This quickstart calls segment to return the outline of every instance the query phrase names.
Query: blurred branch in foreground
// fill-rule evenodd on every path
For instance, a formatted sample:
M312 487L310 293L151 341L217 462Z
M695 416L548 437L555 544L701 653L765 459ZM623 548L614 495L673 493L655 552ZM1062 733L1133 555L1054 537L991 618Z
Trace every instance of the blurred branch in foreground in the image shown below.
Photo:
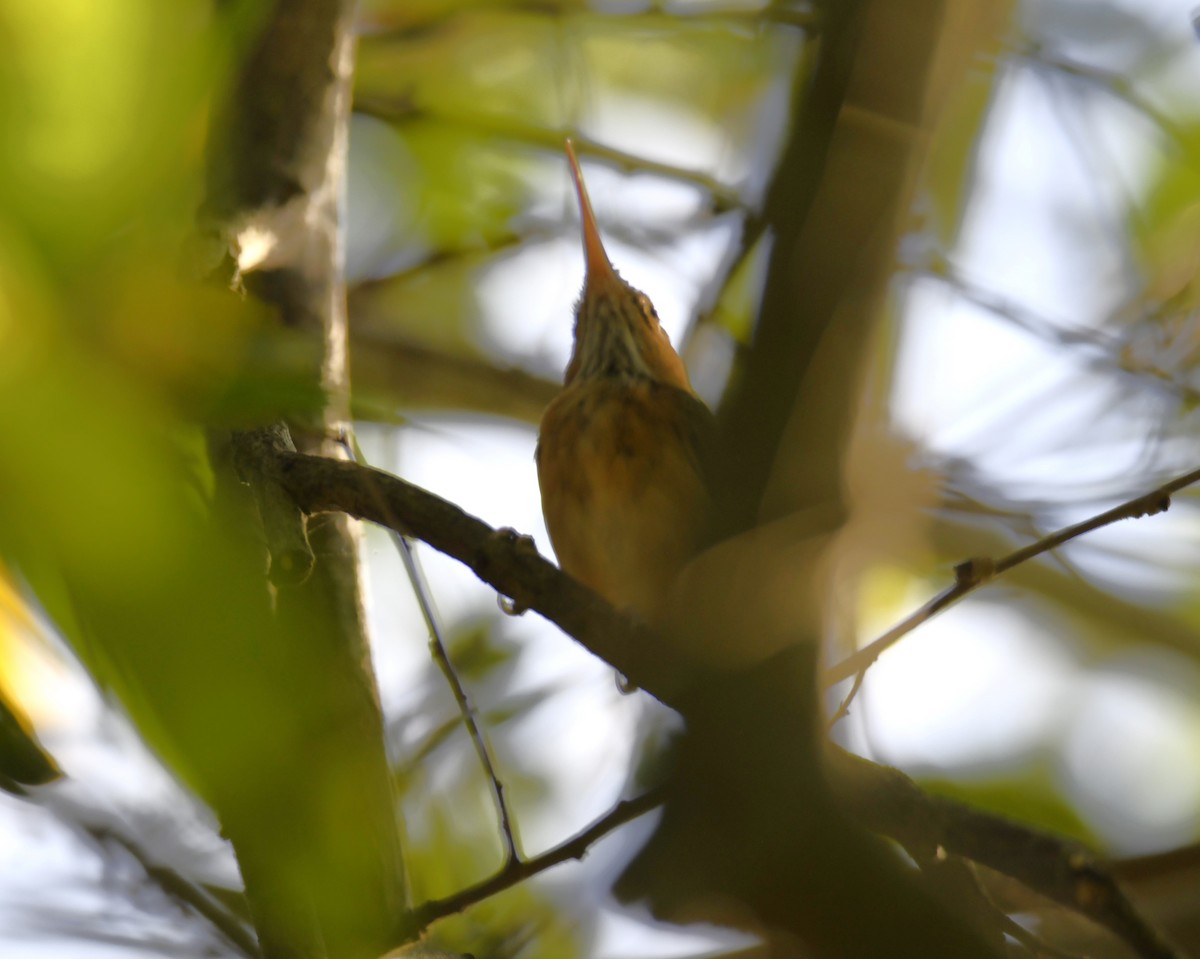
M397 418L401 409L449 410L504 416L534 424L558 388L554 383L516 368L502 368L482 357L465 356L423 344L355 331L352 335L352 359L356 412L365 418L386 421Z

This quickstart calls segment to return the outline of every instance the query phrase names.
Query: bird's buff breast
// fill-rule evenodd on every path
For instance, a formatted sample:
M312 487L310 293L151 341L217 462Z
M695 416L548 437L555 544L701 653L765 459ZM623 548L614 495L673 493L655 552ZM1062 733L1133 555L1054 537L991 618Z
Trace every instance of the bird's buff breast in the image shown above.
M537 461L543 508L552 542L562 568L619 607L630 608L648 620L656 619L677 572L695 551L697 523L705 506L705 494L685 424L678 423L681 407L672 387L650 381L600 379L571 384L549 406L542 420Z

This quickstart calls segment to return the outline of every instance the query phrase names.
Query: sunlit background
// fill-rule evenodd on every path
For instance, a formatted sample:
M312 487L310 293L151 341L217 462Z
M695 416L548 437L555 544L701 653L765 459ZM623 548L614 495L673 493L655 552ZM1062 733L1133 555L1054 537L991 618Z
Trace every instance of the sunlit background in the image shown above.
M528 533L548 552L533 461L537 416L566 362L583 263L561 136L575 135L609 254L625 278L651 295L702 396L717 406L738 347L748 343L762 250L741 250L743 220L758 208L787 129L795 71L805 69L805 6L707 2L542 12L365 2L349 171L347 252L360 439L369 459L494 524ZM1200 232L1200 47L1184 0L1023 0L996 46L980 57L938 136L898 265L873 385L887 390L888 438L862 450L850 481L868 535L826 656L834 663L951 583L955 562L1010 550L1193 468ZM1094 533L1018 570L907 637L873 667L835 738L938 789L1128 857L1195 843L1200 811L1200 516L1186 493L1166 513ZM92 6L57 0L38 13L16 0L0 10L27 48L17 67L25 89L41 91L27 118L7 99L3 118L19 132L0 151L6 169L28 170L0 194L0 334L17 353L71 343L85 367L162 401L163 415L193 415L206 377L230 377L240 351L201 346L210 324L171 333L172 311L122 308L175 268L146 237L169 236L183 250L204 134L203 82L219 65L202 9L166 16L147 0ZM226 955L228 946L172 904L113 834L137 840L141 856L204 882L236 884L236 867L208 816L152 757L129 722L103 701L44 615L23 600L17 576L0 596L0 681L69 778L20 798L0 791L0 953L11 958ZM643 694L622 694L612 671L534 614L509 618L470 571L425 547L417 550L457 664L482 716L530 855L566 839L636 789L636 767L672 729L672 716ZM412 589L390 538L368 529L364 547L375 658L418 897L444 896L498 868L502 847L488 789L436 666ZM696 956L728 948L738 940L709 930L669 931L605 893L649 828L649 819L608 838L588 856L447 924L449 941L478 955ZM18 410L1 476L8 482L65 410L92 399L87 382L64 388L62 403ZM48 465L66 468L125 452L98 445L55 454ZM146 92L161 47L180 56L178 75ZM95 441L157 428L153 410L128 431L106 426ZM62 67L65 46L92 57L78 75ZM124 398L89 414L122 422ZM96 30L120 15L129 29Z

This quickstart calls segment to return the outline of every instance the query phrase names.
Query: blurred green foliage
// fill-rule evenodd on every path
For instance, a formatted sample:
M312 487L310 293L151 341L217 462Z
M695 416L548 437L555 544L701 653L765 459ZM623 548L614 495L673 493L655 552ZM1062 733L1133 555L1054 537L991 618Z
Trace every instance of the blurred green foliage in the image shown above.
M128 1L102 9L86 3L10 4L3 8L7 82L0 84L0 120L6 133L0 180L0 320L5 370L0 393L8 433L3 463L5 551L49 551L82 575L105 577L113 587L155 576L160 556L175 549L189 504L181 476L180 427L171 407L173 386L201 375L207 362L222 364L238 322L235 311L213 307L211 297L174 281L175 253L186 229L189 191L196 197L205 88L213 77L206 66L204 4L161 5ZM165 49L163 37L177 38L174 52Z
M4 368L0 388L6 442L0 455L0 552L64 631L101 684L117 690L144 735L185 769L193 765L177 749L181 735L193 749L222 742L220 724L242 724L226 708L192 708L236 699L238 650L262 603L231 540L207 518L211 480L198 417L220 407L236 386L261 321L243 302L181 273L180 259L202 189L204 132L210 97L221 87L221 43L230 40L205 3L162 4L125 0L101 7L76 1L2 7L7 82L0 85L0 121L5 131L0 182L0 334Z
M763 143L780 137L772 112L786 96L804 35L794 22L754 16L736 7L690 18L648 11L615 17L578 10L556 16L502 6L417 8L381 3L366 6L355 93L357 111L389 125L394 139L358 123L358 135L372 156L391 155L391 181L384 170L371 170L373 204L395 211L395 234L388 239L400 271L361 287L354 296L355 329L369 338L415 337L455 356L477 357L482 310L469 293L488 269L503 268L506 257L539 231L528 215L566 186L561 142L567 134L583 140L585 157L595 133L597 154L634 171L663 154L671 158L653 169L698 185L709 208L748 205L763 187L761 171L751 166ZM681 151L669 147L673 129L681 144L698 135L721 143L721 170L710 169L707 161L680 162ZM631 121L646 135L626 151L603 147L598 130ZM737 311L723 307L719 325L745 341L749 331L749 298L739 293ZM631 227L637 236L657 228L642 219Z

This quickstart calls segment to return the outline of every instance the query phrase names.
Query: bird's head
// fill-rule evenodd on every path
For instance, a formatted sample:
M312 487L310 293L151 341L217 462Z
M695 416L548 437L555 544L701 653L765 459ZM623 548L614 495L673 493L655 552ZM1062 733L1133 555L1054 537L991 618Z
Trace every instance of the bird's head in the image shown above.
M568 139L566 147L580 207L586 270L583 290L576 308L574 347L565 378L567 384L577 379L596 377L645 378L664 382L690 392L690 386L684 365L661 326L653 305L647 296L623 280L612 265L605 250L573 145Z

